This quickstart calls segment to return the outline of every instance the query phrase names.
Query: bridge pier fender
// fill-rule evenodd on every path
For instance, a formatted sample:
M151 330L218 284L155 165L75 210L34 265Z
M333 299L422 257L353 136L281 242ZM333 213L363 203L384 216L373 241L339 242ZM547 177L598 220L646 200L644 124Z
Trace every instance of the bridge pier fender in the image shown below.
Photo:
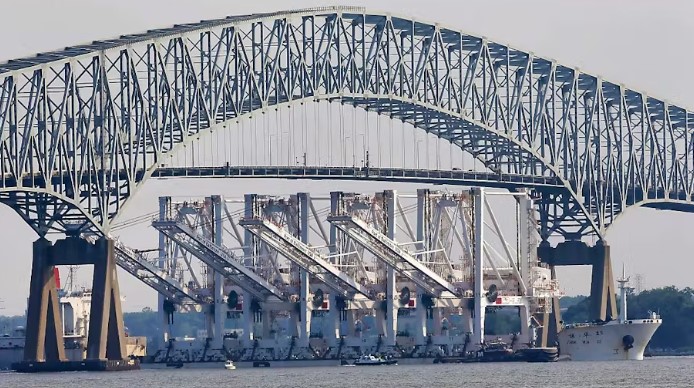
M60 320L55 274L55 267L52 263L52 243L43 237L33 242L33 258L27 314L27 324L24 357L24 361L66 361L64 348L62 326Z
M617 318L616 297L611 263L610 248L604 241L600 240L593 247L589 246L583 241L570 240L559 243L556 247L551 247L548 241L543 241L538 248L538 256L543 263L549 264L553 271L555 266L565 266L592 265L590 305L590 320L611 320Z

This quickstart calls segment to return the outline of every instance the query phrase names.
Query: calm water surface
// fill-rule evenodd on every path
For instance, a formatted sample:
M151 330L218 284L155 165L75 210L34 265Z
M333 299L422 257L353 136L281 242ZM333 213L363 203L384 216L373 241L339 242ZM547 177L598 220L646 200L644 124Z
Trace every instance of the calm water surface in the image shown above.
M230 372L223 369L180 370L145 370L126 372L98 373L79 372L48 374L30 374L0 373L0 387L97 387L101 388L120 387L139 388L170 387L196 388L225 387L371 387L375 388L398 387L498 387L502 386L523 387L650 387L665 388L694 387L694 357L676 357L672 358L654 358L639 362L561 362L549 364L504 363L367 367L338 367L267 369L238 369Z

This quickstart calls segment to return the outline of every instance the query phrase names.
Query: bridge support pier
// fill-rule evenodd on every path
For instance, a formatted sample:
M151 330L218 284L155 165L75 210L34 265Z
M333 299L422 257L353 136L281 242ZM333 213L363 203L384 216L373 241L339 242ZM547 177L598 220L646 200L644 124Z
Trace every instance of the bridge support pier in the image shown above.
M547 241L543 241L538 248L538 256L542 262L550 265L552 269L552 277L555 277L554 267L561 266L592 265L592 270L589 320L600 320L605 321L617 318L616 297L611 263L610 248L604 241L599 241L592 247L581 241L569 241L560 242L556 247L551 247ZM561 320L559 310L558 298L554 298L553 305L553 317L549 317L550 344L552 333L558 332L553 327L559 328ZM543 341L547 334L543 332Z
M35 242L33 248L33 261L27 317L27 326L24 362L18 364L17 369L22 371L59 370L63 368L76 368L65 358L62 327L60 316L54 269L56 265L94 265L89 329L88 333L86 360L95 362L112 361L120 362L126 360L126 351L124 329L117 276L113 241L102 237L94 245L78 237L71 236L54 244L42 237Z
M604 321L618 318L616 299L616 293L611 261L609 246L600 244L593 248L600 248L594 260L592 267L590 305L590 310L591 318Z
M54 266L51 262L49 254L52 246L51 242L43 237L33 243L33 259L30 283L30 293L27 311L27 324L24 357L24 361L66 361L63 339L63 329L60 318Z
M94 266L91 307L87 349L87 359L96 360L122 360L126 359L124 328L115 260L113 240L102 238L96 241L95 247L97 251L95 255L89 255ZM87 241L81 240L81 244L72 248L72 253L77 255L89 249ZM67 239L56 243L56 250L61 252L60 243L71 241Z

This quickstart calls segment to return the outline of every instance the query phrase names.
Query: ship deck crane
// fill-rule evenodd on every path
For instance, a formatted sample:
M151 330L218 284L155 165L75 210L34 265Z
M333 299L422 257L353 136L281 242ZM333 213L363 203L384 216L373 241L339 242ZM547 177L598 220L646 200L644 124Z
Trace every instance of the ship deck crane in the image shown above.
M152 226L218 272L250 294L264 302L272 299L283 300L287 299L282 291L237 260L234 254L224 247L216 244L180 221L168 219L168 220L154 220Z

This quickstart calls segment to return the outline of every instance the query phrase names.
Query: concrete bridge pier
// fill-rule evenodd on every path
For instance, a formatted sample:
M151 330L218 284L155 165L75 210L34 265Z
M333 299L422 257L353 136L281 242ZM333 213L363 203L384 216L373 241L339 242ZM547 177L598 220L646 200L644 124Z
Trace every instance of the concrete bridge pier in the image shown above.
M63 337L63 329L60 318L55 275L55 267L50 259L52 244L43 237L33 243L33 256L32 271L30 281L30 294L28 303L25 347L23 360L28 361L66 361Z
M29 371L54 370L75 370L76 366L66 360L64 348L63 336L54 271L55 265L94 265L89 329L88 334L86 360L91 362L88 366L97 370L102 367L119 368L118 364L126 360L126 351L124 329L117 276L113 241L102 237L94 244L75 236L70 236L53 244L43 237L33 243L33 262L27 316L27 326L24 362L19 364L16 370ZM98 364L102 362L113 361L117 363Z
M123 317L117 277L117 270L115 260L113 239L100 238L93 247L94 254L82 256L87 261L91 261L94 266L89 330L87 348L87 359L97 360L123 360L127 358L125 341ZM67 256L68 252L77 256L85 253L92 247L85 240L68 238L57 242L54 248ZM61 249L62 245L67 245L65 250Z
M570 240L559 243L556 247L551 247L548 241L543 241L538 248L538 256L541 261L549 265L552 269L552 277L555 278L555 266L591 265L592 269L589 320L594 320L608 321L617 318L616 295L610 253L610 247L603 240L599 241L593 246L588 246L585 242ZM553 298L553 308L546 325L543 327L548 327L547 333L543 332L542 336L544 344L552 344L560 326L561 318L559 308L558 298Z

